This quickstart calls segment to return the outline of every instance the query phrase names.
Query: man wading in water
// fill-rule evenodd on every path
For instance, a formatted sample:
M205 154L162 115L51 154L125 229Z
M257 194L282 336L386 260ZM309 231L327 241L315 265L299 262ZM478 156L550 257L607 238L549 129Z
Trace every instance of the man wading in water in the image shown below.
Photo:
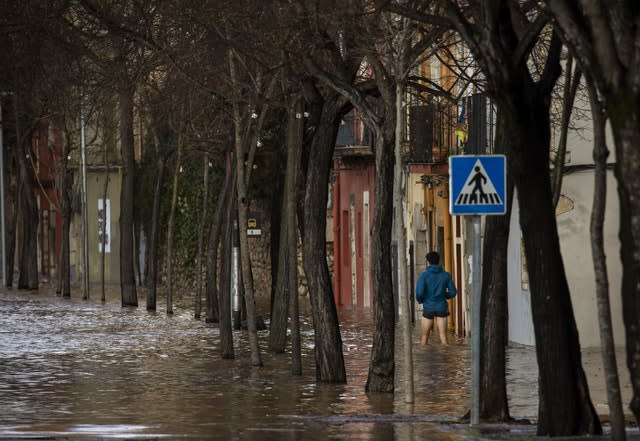
M425 271L420 275L416 285L416 301L423 304L423 318L421 324L421 345L426 347L433 325L435 319L441 343L447 345L447 318L449 314L447 299L453 298L457 292L450 273L444 271L440 263L440 256L437 252L433 251L427 254L426 258L429 265Z

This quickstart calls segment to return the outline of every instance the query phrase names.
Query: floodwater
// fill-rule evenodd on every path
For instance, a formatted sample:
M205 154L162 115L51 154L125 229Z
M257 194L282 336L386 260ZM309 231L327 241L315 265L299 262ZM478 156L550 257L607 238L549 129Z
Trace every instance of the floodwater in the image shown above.
M364 394L373 330L371 311L339 310L348 383L344 385L316 383L313 356L313 333L308 313L302 316L303 354L303 376L291 376L289 354L274 354L267 352L267 330L259 333L264 367L251 367L246 331L234 331L235 360L224 360L220 358L218 325L192 319L191 298L178 299L172 317L164 314L164 304L158 303L158 312L147 312L142 297L138 308L122 308L116 294L111 292L105 305L98 300L64 299L48 291L24 292L0 291L0 439L194 439L249 440L451 440L463 438L465 432L450 428L470 409L470 354L468 341L450 336L450 345L444 348L436 342L426 349L419 347L416 327L413 344L415 403L406 405L400 377L396 394ZM510 349L509 364L511 414L516 418L535 418L537 402L535 359L531 348ZM401 347L395 371L402 377L403 364Z

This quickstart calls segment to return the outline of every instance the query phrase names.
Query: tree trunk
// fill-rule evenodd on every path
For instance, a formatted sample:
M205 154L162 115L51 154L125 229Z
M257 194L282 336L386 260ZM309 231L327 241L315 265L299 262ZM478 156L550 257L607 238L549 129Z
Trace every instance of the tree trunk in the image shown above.
M621 257L623 269L622 282L622 299L626 338L627 361L633 390L633 395L630 407L635 417L636 421L640 423L640 343L640 273L640 204L640 179L637 172L640 167L640 150L637 143L640 138L640 109L638 105L640 94L629 87L622 87L615 95L607 97L607 109L614 135L616 158L615 172L618 184L618 192L620 203L620 227Z
M134 261L135 257L134 222L133 216L135 197L135 169L133 123L133 99L134 89L130 87L125 87L119 91L120 110L120 139L122 152L123 170L120 210L120 274L121 302L122 306L137 306L138 302L136 289Z
M226 158L225 177L223 185L219 192L209 231L207 258L206 287L206 322L213 323L220 321L220 307L218 299L218 250L221 234L225 227L226 217L223 217L228 205L233 198L235 178L235 170L229 157ZM227 259L226 255L222 252L222 260ZM227 243L230 236L226 235L225 236ZM223 276L223 271L221 270L221 279Z
M594 131L594 149L593 154L595 166L593 207L591 217L591 240L596 288L600 334L603 362L613 441L624 441L626 437L625 424L617 366L616 349L613 332L609 294L609 288L603 232L606 206L607 172L607 160L609 153L606 143L605 129L606 121L604 110L592 81L587 79L591 105Z
M31 290L38 289L38 234L39 214L34 191L35 184L32 171L35 169L31 166L32 156L31 144L32 140L31 130L23 132L18 110L17 108L18 98L16 98L16 128L17 146L20 153L16 155L18 166L18 224L20 228L19 242L20 246L19 255L19 272L18 289L27 289ZM29 115L28 111L24 113Z
M70 239L71 199L71 195L73 184L73 176L68 167L69 146L68 139L63 144L61 177L61 188L59 189L61 213L62 222L60 260L59 269L59 289L64 297L70 297Z
M485 223L482 262L482 282L480 340L480 418L486 421L506 421L510 419L507 396L506 375L506 354L505 349L508 342L508 287L507 278L508 244L513 193L513 181L510 174L507 170L506 195L507 210L504 216L487 216ZM504 130L505 112L498 108L496 130L496 154L506 153L503 148L509 144L508 134Z
M316 368L316 377L319 381L341 383L346 382L346 373L342 349L342 342L331 278L327 264L325 231L329 175L341 110L340 99L334 92L325 98L321 113L320 123L317 128L309 154L305 195L303 250L305 271L307 278L313 318Z
M100 269L101 291L101 301L106 302L105 279L105 271L106 249L106 238L108 229L107 220L107 205L106 205L108 193L109 179L108 144L105 142L103 156L103 160L105 169L104 174L103 201L103 216L102 218L103 222L101 242L102 252L100 258Z
M203 257L204 240L206 219L207 219L208 203L209 171L209 156L206 152L203 159L203 187L201 217L198 236L197 263L197 269L196 274L197 280L197 284L194 302L194 319L200 319L201 313L202 285Z
M376 200L373 227L371 236L372 254L372 272L374 276L375 298L375 327L369 372L365 388L366 392L393 392L395 367L394 352L395 311L393 291L391 257L391 236L392 230L393 196L392 190L394 161L393 154L393 144L389 144L380 134L376 134L375 141L376 161L375 195Z
M229 183L231 187L229 194L225 201L224 209L223 232L223 236L226 240L222 240L221 247L221 255L220 287L219 294L220 318L220 333L221 355L223 359L231 359L235 357L233 343L233 335L231 311L231 270L233 239L233 228L236 196L235 191L235 168L234 166L233 177Z
M284 228L283 212L285 181L286 172L280 167L278 171L274 173L270 198L270 204L272 208L270 211L270 268L271 278L270 301L270 313L271 321L269 338L271 339L274 323L274 304L279 290L278 285L279 281L282 277L281 272L282 264L281 237L285 233L281 230ZM275 151L277 164L286 162L286 151L284 155L279 151Z
M152 207L151 230L149 240L148 262L147 293L146 306L147 310L155 311L157 307L157 292L158 242L160 218L160 209L163 185L166 156L160 152L160 148L158 148L156 163L156 172Z
M629 407L640 424L640 242L640 179L637 172L640 167L640 150L637 143L640 138L640 94L639 89L640 79L638 49L639 30L637 25L639 14L636 2L628 1L611 3L599 2L581 2L581 8L576 8L574 2L562 1L546 1L547 7L552 12L555 25L564 33L564 38L585 68L589 80L594 82L605 104L614 137L616 158L615 169L620 207L620 232L622 271L622 300L626 339L627 361L634 395Z
M287 262L287 214L286 210L288 209L286 198L290 179L288 166L285 178L285 187L282 192L286 196L280 199L280 214L278 217L280 222L277 226L273 224L271 225L279 230L279 234L271 236L274 241L276 236L278 239L276 269L276 276L272 296L270 332L269 333L269 348L272 352L281 353L285 351L286 342L288 313L290 300L287 285L287 276L289 268Z
M405 210L403 184L405 177L402 170L401 148L402 132L402 100L404 93L404 85L396 79L395 90L394 139L393 206L393 217L394 233L398 246L397 284L398 288L398 303L401 316L404 366L403 365L405 403L414 403L413 353L412 349L413 341L412 328L411 301L408 283L409 278L408 273L409 263L407 257L407 239L406 226L404 222L404 214ZM397 72L404 71L401 62Z
M560 137L556 154L554 161L554 168L552 174L553 206L556 207L559 200L562 188L562 182L565 160L570 118L574 104L576 93L581 80L582 72L580 68L576 67L575 72L572 72L573 61L573 57L569 56L565 69L565 81L563 93L562 110L562 115L560 123Z
M550 137L548 97L522 84L517 91L504 90L504 96L499 97L499 107L509 114L506 131L511 134L512 155L510 168L517 191L520 204L520 224L523 234L531 291L532 314L534 326L539 373L539 402L538 435L554 436L601 433L600 423L591 401L585 374L582 367L579 340L560 248L548 169Z
M38 244L37 235L39 219L37 205L34 199L33 188L32 184L33 180L30 173L30 167L20 163L20 172L19 197L18 199L20 233L19 272L18 289L24 289L33 290L38 289Z
M173 268L173 256L174 234L175 213L176 209L178 192L179 178L181 166L182 146L182 134L178 134L178 138L176 154L176 160L173 178L172 193L167 230L167 245L166 256L167 278L166 314L173 314L173 285L174 279Z
M287 262L288 284L291 324L292 364L292 375L302 375L301 346L298 295L298 273L297 268L298 246L298 234L296 218L296 178L298 171L302 146L303 118L303 103L300 97L296 97L291 110L294 117L290 118L291 132L291 137L288 144L287 171L286 213L287 225Z
M512 21L513 9L508 1L482 2L479 27L473 29L453 2L446 3L447 13L469 44L487 77L488 88L493 92L500 110L505 113L505 132L510 134L509 166L520 204L520 224L524 240L527 265L529 272L532 311L539 371L539 399L538 436L557 436L601 433L601 426L590 398L585 374L582 366L578 334L561 254L549 175L550 143L549 105L553 87L561 71L560 64L561 43L556 32L551 35L544 67L539 77L533 78L528 61L529 33L517 33ZM484 33L485 25L491 27L495 32Z
M6 257L7 261L5 265L7 273L6 284L7 287L12 287L14 280L15 259L17 236L17 221L18 199L18 177L17 160L18 150L17 146L13 149L5 149L8 155L6 164L7 176L7 186L5 203L6 215L5 221L7 222L6 234L7 236Z
M253 278L251 268L247 232L247 216L249 200L247 194L247 187L248 183L245 179L245 173L249 173L245 168L245 164L242 160L245 156L245 148L241 131L241 125L240 104L237 98L233 98L234 143L236 156L236 182L238 217L238 225L240 240L240 253L242 284L246 307L250 350L251 348L251 362L253 366L262 366L261 356L257 332ZM229 64L231 80L234 88L238 88L235 63L235 56L230 49L229 54Z

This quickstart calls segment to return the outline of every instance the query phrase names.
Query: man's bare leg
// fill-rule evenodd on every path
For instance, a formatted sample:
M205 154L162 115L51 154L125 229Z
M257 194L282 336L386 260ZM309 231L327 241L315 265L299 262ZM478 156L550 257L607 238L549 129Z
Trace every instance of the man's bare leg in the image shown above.
M447 337L447 317L436 317L436 323L441 343L441 344L446 345L448 344Z
M423 317L421 323L421 346L426 346L428 342L429 338L433 325L433 321L434 320Z

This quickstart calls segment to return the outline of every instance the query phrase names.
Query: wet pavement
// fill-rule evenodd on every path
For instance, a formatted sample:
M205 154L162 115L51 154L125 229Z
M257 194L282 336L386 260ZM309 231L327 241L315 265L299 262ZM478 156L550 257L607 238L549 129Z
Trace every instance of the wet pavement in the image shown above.
M191 298L178 298L172 316L167 316L160 301L157 312L146 312L142 296L139 308L121 308L117 294L111 292L104 306L96 293L87 302L74 292L70 300L57 297L50 289L33 292L0 290L0 439L190 439L233 440L454 440L481 437L532 437L536 426L527 424L472 427L459 421L470 407L470 341L450 336L450 346L442 347L435 338L426 349L418 345L418 323L414 330L413 347L415 403L405 403L402 387L402 349L398 343L397 373L399 386L396 394L365 394L373 327L371 310L339 310L348 382L345 386L316 383L313 359L313 333L308 313L302 317L303 353L303 376L291 377L289 355L266 352L267 331L260 332L264 368L250 368L246 331L234 331L236 360L222 360L219 354L219 334L217 326L192 319ZM508 349L508 389L511 417L535 421L537 410L537 371L533 347L514 346ZM594 404L599 414L608 414L600 351L585 350L582 355ZM622 350L618 355L625 408L631 396Z

